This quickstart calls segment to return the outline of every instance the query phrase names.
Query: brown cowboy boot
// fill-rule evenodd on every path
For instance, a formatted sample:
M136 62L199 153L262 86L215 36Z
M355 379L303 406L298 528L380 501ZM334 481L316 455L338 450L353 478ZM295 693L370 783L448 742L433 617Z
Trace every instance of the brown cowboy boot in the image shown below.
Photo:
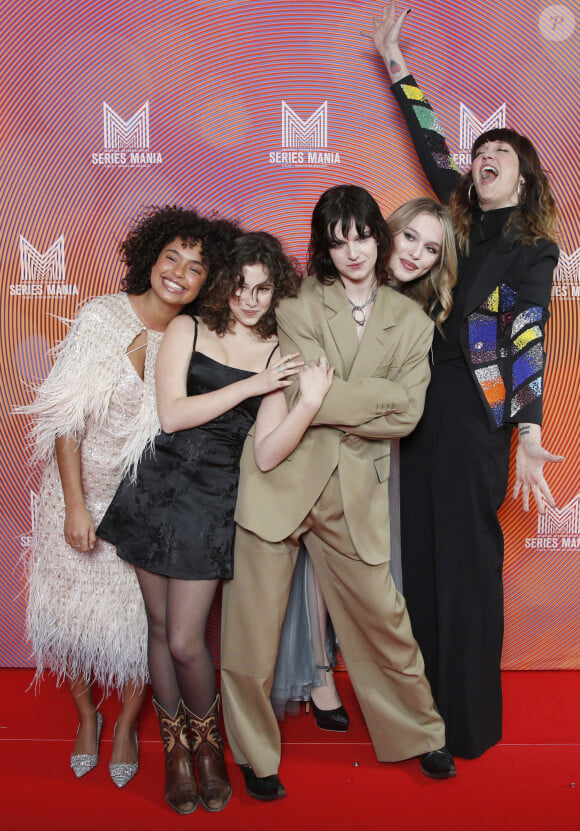
M203 718L199 718L184 706L193 744L193 753L197 765L201 803L208 811L215 812L223 810L232 796L232 791L225 765L223 753L223 740L220 729L219 720L219 705L220 697L218 693L210 709Z
M165 799L169 806L179 814L190 814L196 809L199 799L194 773L190 742L188 732L184 704L180 699L175 716L171 717L157 701L153 698L153 704L159 720L160 731L164 746L165 758Z

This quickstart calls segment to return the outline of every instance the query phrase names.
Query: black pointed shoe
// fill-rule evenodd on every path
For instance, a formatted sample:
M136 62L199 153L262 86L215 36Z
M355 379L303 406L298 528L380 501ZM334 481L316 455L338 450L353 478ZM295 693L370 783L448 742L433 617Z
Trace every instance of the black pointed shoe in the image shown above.
M445 746L440 749L428 752L420 756L420 763L421 771L427 776L438 779L443 779L452 777L456 775L456 770L453 757Z
M248 794L254 798L263 801L271 801L280 799L286 796L286 792L279 778L276 774L258 778L249 764L244 764L240 766L244 777Z
M322 710L317 707L312 699L311 702L316 726L320 729L328 731L339 732L347 732L349 725L349 718L344 706L340 706L331 710Z

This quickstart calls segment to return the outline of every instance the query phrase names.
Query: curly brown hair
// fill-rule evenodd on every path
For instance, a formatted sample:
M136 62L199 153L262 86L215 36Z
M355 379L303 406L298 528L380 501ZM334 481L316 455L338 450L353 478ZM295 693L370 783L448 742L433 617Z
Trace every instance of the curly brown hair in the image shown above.
M230 311L229 300L244 284L243 266L262 265L267 272L274 288L270 307L255 326L256 333L266 340L276 332L275 308L282 297L297 297L300 281L298 264L285 253L281 243L277 238L265 232L254 232L244 234L233 241L227 253L225 266L208 278L197 300L196 310L208 328L222 336L233 328L235 320Z
M519 160L521 177L526 181L519 202L506 225L505 233L511 235L525 243L532 244L542 239L558 242L558 212L547 175L544 171L534 146L528 138L509 128L496 128L483 133L474 142L471 153L473 159L480 146L491 141L500 141L508 143L515 151ZM470 170L461 180L451 196L449 207L453 218L459 251L466 257L469 253L469 237L474 211L478 206L477 200L472 193L473 178Z
M420 214L429 214L440 221L442 234L442 243L439 258L429 271L419 279L398 285L396 290L416 301L435 323L439 330L451 312L453 304L452 290L457 280L457 257L452 219L448 208L428 197L420 197L405 202L394 211L387 219L393 238L400 233Z
M215 217L206 218L200 215L193 209L188 209L178 206L153 206L146 209L142 216L135 222L119 249L121 257L128 267L120 288L128 293L136 295L144 294L151 286L150 276L152 268L161 252L169 243L178 238L191 247L200 243L202 258L210 273L223 266L225 250L232 241L242 233L235 223Z

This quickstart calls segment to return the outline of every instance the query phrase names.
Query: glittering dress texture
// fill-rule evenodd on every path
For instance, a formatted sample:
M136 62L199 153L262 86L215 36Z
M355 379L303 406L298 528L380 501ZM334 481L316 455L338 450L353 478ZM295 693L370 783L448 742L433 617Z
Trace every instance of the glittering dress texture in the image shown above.
M144 382L139 378L126 352L143 328L125 293L95 299L85 304L57 352L56 364L39 391L34 404L22 409L33 416L36 457L45 460L34 539L28 570L28 603L26 624L39 677L46 670L53 671L61 682L65 676L93 678L107 691L113 688L120 690L130 682L140 682L147 678L147 626L142 597L133 567L118 559L114 547L100 539L92 552L84 554L68 546L63 535L65 507L54 447L56 436L76 436L80 437L82 481L87 508L95 524L100 521L122 478L158 430L154 384L154 368L161 333L148 332Z
M162 433L156 438L154 453L146 453L139 464L134 483L128 476L121 484L97 532L116 546L119 557L148 571L179 579L230 579L233 575L234 514L239 476L239 461L246 436L256 417L261 397L246 400L206 424L169 434ZM207 393L251 376L251 372L226 366L199 352L193 351L187 374L187 395Z

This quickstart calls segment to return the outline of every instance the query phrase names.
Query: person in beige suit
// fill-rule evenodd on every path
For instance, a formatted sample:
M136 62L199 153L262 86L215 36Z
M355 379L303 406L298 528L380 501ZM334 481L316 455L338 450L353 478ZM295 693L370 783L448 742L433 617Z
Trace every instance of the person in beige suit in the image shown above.
M277 433L278 450L255 459L261 428L260 417L247 438L241 460L233 579L223 590L221 673L225 724L235 761L242 766L248 792L257 799L272 800L286 795L278 775L281 736L269 698L279 639L301 535L307 546L341 645L342 652L379 760L392 762L420 755L422 772L439 779L456 774L453 759L446 749L444 724L434 704L420 651L413 637L404 599L396 590L390 573L388 491L390 439L410 434L421 416L429 377L428 357L434 325L415 303L387 286L391 235L376 202L365 189L345 184L324 192L313 211L309 271L297 298L282 300L277 310L279 340L283 353L300 352L306 364L328 363L334 370L333 381L309 427L288 437L288 417ZM297 412L301 393L297 383L287 389L290 417Z

